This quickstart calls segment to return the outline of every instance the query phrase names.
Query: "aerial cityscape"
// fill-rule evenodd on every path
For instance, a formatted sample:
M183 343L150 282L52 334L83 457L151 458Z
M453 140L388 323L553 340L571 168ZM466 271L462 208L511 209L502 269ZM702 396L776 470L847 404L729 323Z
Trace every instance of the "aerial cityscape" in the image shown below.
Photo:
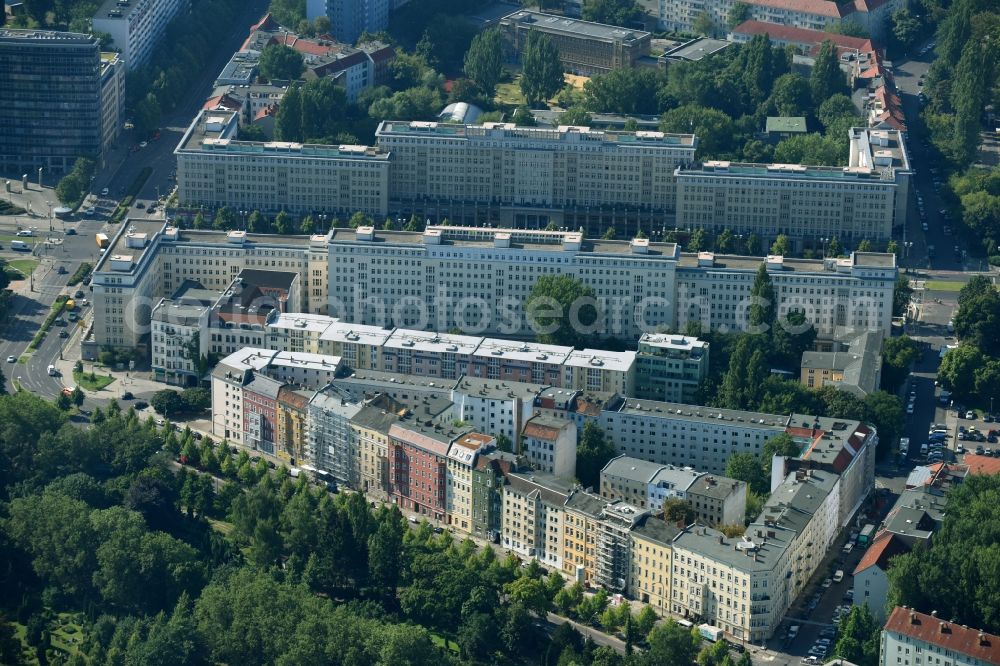
M0 660L5 665L680 666L1000 666L1000 218L1000 4L988 0L5 0L0 27Z

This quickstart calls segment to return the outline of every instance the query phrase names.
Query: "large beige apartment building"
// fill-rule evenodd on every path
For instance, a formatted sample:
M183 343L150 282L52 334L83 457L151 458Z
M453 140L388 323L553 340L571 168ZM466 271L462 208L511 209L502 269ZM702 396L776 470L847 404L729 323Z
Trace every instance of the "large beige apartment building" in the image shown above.
M181 202L190 206L228 206L238 210L285 211L302 214L315 212L344 217L360 210L383 218L388 211L387 203L389 168L389 153L377 148L353 145L317 145L275 141L269 142L240 141L236 137L239 125L239 111L203 110L188 129L176 150L178 191Z
M865 238L874 242L888 242L894 228L904 224L908 197L909 162L900 133L893 130L850 129L851 146L849 164L843 167L822 167L793 164L750 164L713 161L679 166L675 174L677 182L677 226L687 229L704 228L716 234L726 229L737 234L757 234L768 245L780 234L788 235L797 248L811 247L822 253L823 245L820 239L834 237L852 247Z
M575 232L429 226L424 232L387 232L367 227L333 230L325 236L254 235L239 231L182 231L159 220L127 220L101 258L93 274L95 321L84 345L85 354L95 355L100 347L135 348L148 346L150 310L187 280L197 281L203 288L224 292L245 268L297 274L302 302L288 304L289 311L327 314L341 321L307 344L311 329L305 317L284 333L292 348L346 356L351 367L360 368L383 361L371 356L385 326L441 331L457 328L469 333L496 333L506 338L533 336L525 311L526 298L537 279L544 275L570 274L593 288L600 317L589 330L597 335L633 338L662 326L679 328L694 320L714 329L741 330L746 327L750 291L759 266L764 262L774 282L778 313L801 308L824 339L850 328L889 330L896 268L893 254L855 252L847 259L809 260L682 254L678 245L637 238L630 241L590 240ZM560 366L564 385L595 391L633 392L635 355L586 351L574 352Z
M633 67L640 58L649 55L651 36L649 32L628 28L585 21L563 16L549 14L525 9L520 10L500 19L498 25L506 41L508 59L514 62L519 61L530 32L537 32L547 35L558 50L560 59L565 70L576 74L588 76L606 73L614 69Z
M698 140L692 135L601 130L584 127L522 127L507 123L486 123L482 125L454 125L430 122L384 121L376 131L378 148L391 153L389 206L392 210L437 220L448 218L454 224L505 226L542 229L551 223L573 229L583 227L589 235L600 235L612 225L623 235L662 227L665 217L672 217L675 206L674 168L693 161Z

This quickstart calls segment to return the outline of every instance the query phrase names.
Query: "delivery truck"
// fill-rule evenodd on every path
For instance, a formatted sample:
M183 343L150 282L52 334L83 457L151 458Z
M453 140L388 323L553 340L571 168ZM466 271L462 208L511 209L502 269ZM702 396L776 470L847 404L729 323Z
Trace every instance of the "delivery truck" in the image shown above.
M704 639L714 643L719 641L722 637L724 633L722 629L708 624L701 624L698 628L700 636Z
M109 244L109 239L107 235L103 233L98 233L95 235L97 247L101 249L106 249Z

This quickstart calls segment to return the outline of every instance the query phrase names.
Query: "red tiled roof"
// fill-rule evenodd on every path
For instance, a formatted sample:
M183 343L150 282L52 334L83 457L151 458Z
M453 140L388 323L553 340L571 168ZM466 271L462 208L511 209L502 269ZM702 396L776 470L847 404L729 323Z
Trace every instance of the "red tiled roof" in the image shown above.
M967 628L935 617L897 606L890 615L885 626L885 631L903 635L946 649L960 653L989 664L1000 665L1000 637L971 628Z
M733 34L743 34L752 36L760 34L768 34L771 39L776 41L793 42L805 45L819 46L825 41L831 41L836 47L862 52L874 50L871 41L867 39L829 33L822 31L777 24L773 24L754 20L749 20L743 22L733 29Z
M535 423L530 422L525 425L523 432L523 436L544 440L556 440L560 431L556 428Z
M910 549L903 541L890 532L883 531L878 535L865 553L854 571L854 576L874 565L878 565L881 569L886 570L888 561L895 556L906 552Z
M854 11L853 1L843 4L838 4L829 0L749 0L749 4L774 8L801 13L837 18L842 18Z
M964 462L968 467L969 474L976 474L991 475L1000 474L1000 459L974 454L967 454L964 458Z

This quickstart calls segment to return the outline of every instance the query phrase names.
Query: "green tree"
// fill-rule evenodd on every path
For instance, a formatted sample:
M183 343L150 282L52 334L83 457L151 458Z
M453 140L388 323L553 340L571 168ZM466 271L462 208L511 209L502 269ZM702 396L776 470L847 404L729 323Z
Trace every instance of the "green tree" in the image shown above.
M201 230L205 228L206 224L205 217L203 211L199 210L194 219L192 224L193 228L197 230Z
M64 411L68 411L72 405L71 397L64 392L62 392L57 396L56 403L58 408Z
M303 115L302 102L302 91L297 83L293 83L283 97L275 118L275 137L283 141L294 142L301 142L303 138L302 119Z
M741 2L735 2L728 12L727 19L727 27L731 29L750 19L751 15L750 7L748 4Z
M79 408L83 405L84 400L85 396L83 391L81 390L79 386L75 386L71 394L71 399L74 405Z
M964 399L972 395L975 387L974 382L975 375L983 366L985 362L982 352L975 345L963 343L956 348L949 350L942 359L939 367L938 376L944 386L953 392L956 398Z
M613 443L608 440L603 430L594 421L588 421L584 426L577 449L576 474L579 481L585 487L597 488L600 484L600 471L616 454Z
M512 117L512 122L517 125L526 127L535 126L536 124L534 117L526 106L518 106Z
M809 82L805 77L795 73L787 73L778 78L774 83L769 102L779 116L806 116L813 107L811 90Z
M655 666L665 664L689 664L693 663L701 645L701 640L694 630L685 629L672 618L668 618L665 622L653 628L650 632L648 637L649 649L636 658L637 663L646 666Z
M274 232L277 234L286 235L291 232L292 222L290 215L282 209L275 218L273 225Z
M708 12L702 11L696 17L692 25L692 29L696 34L706 36L713 36L717 30L716 25L710 14Z
M573 346L585 336L594 334L599 324L600 316L593 290L580 281L568 275L547 275L539 278L532 287L526 300L526 310L530 324L540 343Z
M300 78L305 68L303 57L298 51L283 44L268 44L260 54L259 67L260 75L264 78L270 80L278 80L293 81Z
M849 94L845 76L840 67L836 48L830 40L823 42L814 60L814 64L810 77L810 85L814 102L817 107L836 94Z
M770 481L760 460L751 453L735 453L728 458L726 469L726 476L737 480L746 482L750 491L763 495L770 491Z
M592 124L592 118L589 112L585 109L579 106L575 106L569 108L559 116L559 125L583 126L587 127Z
M714 246L715 252L722 254L728 254L734 251L736 243L736 239L731 231L726 227L717 237L716 235Z
M906 335L890 337L884 341L882 352L882 384L887 390L894 391L899 387L908 375L911 367L920 357L920 347L913 339Z
M700 227L692 232L688 240L688 245L686 249L691 252L698 252L703 250L710 245L706 242L706 233L704 229Z
M748 322L751 332L773 332L776 314L775 295L773 283L765 264L761 262L756 275L751 290L751 301L748 313Z
M787 256L792 256L791 242L788 236L784 234L779 234L774 242L771 246L770 251L771 255Z
M775 456L792 457L790 458L798 457L801 452L801 447L786 433L779 433L765 442L761 455L762 461L762 467L767 477L770 477L773 458Z
M698 137L698 153L701 158L708 159L721 156L732 148L733 122L729 115L719 110L692 104L688 104L667 111L661 118L660 127L661 131L673 133L695 133Z
M907 277L902 274L898 274L894 284L893 295L893 316L904 316L908 309L913 290Z
M833 654L838 657L860 666L876 666L879 662L879 651L882 626L874 617L866 603L861 606L853 606L848 614L841 619L839 625L838 639L834 647Z
M563 71L558 50L547 35L538 31L530 31L522 53L522 74L519 85L529 105L533 107L555 95L562 87L564 82Z
M584 20L611 25L628 26L640 15L641 9L634 0L584 0L582 10L582 16Z
M899 49L904 52L912 48L920 37L922 32L922 26L920 22L908 8L904 7L892 13L890 17L891 34Z
M807 164L825 166L839 166L846 163L848 147L845 137L824 136L818 133L796 135L782 140L775 146L774 157L775 161L782 163Z
M503 46L502 37L498 29L492 29L477 34L473 39L464 57L464 69L466 76L473 80L488 98L492 98L503 71Z
M267 220L259 210L254 210L249 216L247 220L247 226L246 231L249 233L256 233L254 234L267 233L269 230L269 226Z
M681 522L685 525L689 525L695 521L696 514L693 508L689 502L685 500L676 498L669 498L664 500L662 508L664 517L664 520L675 523Z

